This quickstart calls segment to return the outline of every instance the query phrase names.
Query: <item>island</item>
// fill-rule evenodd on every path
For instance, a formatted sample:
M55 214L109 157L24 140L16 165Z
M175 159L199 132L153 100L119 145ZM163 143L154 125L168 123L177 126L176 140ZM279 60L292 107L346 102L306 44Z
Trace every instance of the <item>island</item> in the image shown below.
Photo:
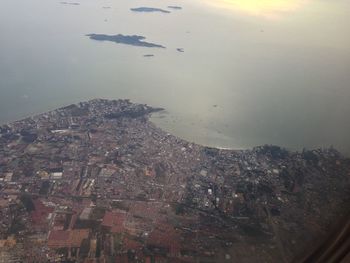
M183 8L179 6L168 6L168 8L176 10L180 10Z
M60 2L61 4L68 5L80 5L80 3L76 2Z
M85 36L87 36L91 39L99 41L108 41L123 44L135 46L148 47L165 48L164 46L157 44L146 42L141 40L147 39L143 36L135 35L125 35L119 34L115 35L97 34L88 34Z
M292 152L277 146L265 145L245 150L227 150L202 146L179 138L161 129L149 120L150 115L164 110L126 100L95 99L71 105L0 126L0 240L2 260L6 262L224 262L291 262L314 242L323 239L332 228L349 210L350 160L332 148Z
M137 8L131 8L130 10L134 12L157 12L166 13L170 13L172 12L162 9L158 8L146 7L139 7Z

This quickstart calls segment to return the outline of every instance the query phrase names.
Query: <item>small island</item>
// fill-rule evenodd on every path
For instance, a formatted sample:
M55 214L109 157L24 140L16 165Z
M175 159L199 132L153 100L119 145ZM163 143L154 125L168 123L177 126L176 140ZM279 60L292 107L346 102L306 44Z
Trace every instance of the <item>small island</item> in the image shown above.
M115 35L97 34L87 34L86 36L91 37L89 38L94 40L101 41L108 41L123 44L135 46L148 47L165 48L164 46L157 44L146 42L141 40L147 39L143 36L135 35L125 35L119 34Z
M62 2L64 1L60 2L61 4L68 5L80 5L80 3L76 2Z
M169 9L177 10L181 10L183 8L179 6L168 6Z
M139 7L137 8L131 8L130 10L134 12L155 12L166 13L170 13L172 12L162 9L158 8L146 7Z

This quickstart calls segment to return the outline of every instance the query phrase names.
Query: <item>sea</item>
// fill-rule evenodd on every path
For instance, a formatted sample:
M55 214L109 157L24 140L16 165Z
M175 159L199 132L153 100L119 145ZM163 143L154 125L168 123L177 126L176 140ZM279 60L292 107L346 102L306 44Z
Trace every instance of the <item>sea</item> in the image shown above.
M121 98L162 108L166 111L152 115L151 121L166 131L189 141L208 146L235 149L245 149L264 144L278 145L293 150L333 147L350 156L350 0L133 0L65 0L0 0L0 123L2 124L70 104L95 98L117 99ZM109 41L91 40L86 34L137 36L145 37L142 41L164 46L165 48L130 45ZM141 8L141 13L130 9Z

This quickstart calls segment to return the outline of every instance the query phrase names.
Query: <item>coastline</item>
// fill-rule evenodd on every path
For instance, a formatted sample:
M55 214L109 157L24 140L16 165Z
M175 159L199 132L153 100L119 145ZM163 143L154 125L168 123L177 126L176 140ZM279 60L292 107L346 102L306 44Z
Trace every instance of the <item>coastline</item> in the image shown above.
M291 152L299 153L304 150L315 151L321 150L334 149L334 146L324 146L307 148L303 147L304 148L299 148L291 149L288 147L281 146L277 144L268 144L264 143L256 145L244 147L220 146L214 145L216 144L211 144L199 143L192 140L186 140L180 136L176 135L172 132L167 130L151 120L152 114L156 114L160 112L166 112L165 108L154 107L146 104L140 104L147 106L153 110L148 114L149 121L165 132L169 133L173 136L185 141L196 144L203 147L214 148L221 150L234 151L242 151L251 150L257 147L260 147L266 145L274 145L282 148L287 150ZM9 125L13 123L22 121L28 119L34 118L44 114L51 113L64 108L84 102L99 101L111 101L120 100L127 101L133 103L130 99L122 98L123 99L100 98L93 98L85 101L80 102L76 103L71 103L65 106L55 107L50 108L52 109L44 110L19 117L16 119L8 121L0 122L0 127L5 125ZM346 157L350 158L350 151L348 154L335 148L339 153Z

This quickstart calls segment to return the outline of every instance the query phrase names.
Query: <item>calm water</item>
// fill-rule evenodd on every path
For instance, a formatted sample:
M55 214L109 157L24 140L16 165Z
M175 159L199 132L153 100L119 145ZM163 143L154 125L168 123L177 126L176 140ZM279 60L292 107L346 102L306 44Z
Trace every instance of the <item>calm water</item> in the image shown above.
M243 148L268 143L281 145L292 149L309 148L332 145L344 152L350 154L350 1L302 0L167 0L141 1L73 0L81 5L67 5L51 0L0 0L0 122L6 122L75 102L97 97L112 98L129 98L133 101L166 108L168 113L153 117L155 122L165 129L183 138L206 145L235 148ZM90 40L85 33L143 35L149 42L165 45L166 49L138 47ZM183 6L183 10L170 10L171 14L157 13L132 13L129 8L145 6L165 9L169 5ZM184 48L184 53L178 52L176 48ZM146 54L154 54L154 57L142 57Z

